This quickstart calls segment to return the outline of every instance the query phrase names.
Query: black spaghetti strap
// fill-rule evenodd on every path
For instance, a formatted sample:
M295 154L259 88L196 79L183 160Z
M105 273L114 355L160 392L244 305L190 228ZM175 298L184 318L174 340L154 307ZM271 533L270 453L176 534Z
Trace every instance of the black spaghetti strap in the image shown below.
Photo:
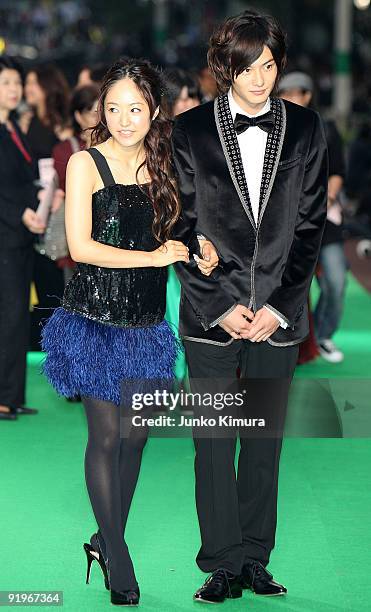
M93 147L86 149L92 157L95 163L102 180L105 187L116 184L113 176L106 159L102 153L97 149Z

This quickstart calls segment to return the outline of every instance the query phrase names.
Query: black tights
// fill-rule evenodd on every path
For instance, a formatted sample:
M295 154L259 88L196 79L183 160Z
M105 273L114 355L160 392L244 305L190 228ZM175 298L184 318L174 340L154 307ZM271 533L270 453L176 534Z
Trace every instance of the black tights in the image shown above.
M130 432L125 431L125 437L120 436L120 407L112 403L88 397L82 398L87 418L88 428L88 440L85 456L85 475L88 492L95 517L105 544L105 555L108 559L110 582L111 588L118 591L136 588L137 583L131 558L124 537L125 528L140 469L142 452L148 437L148 430L143 427L131 427Z

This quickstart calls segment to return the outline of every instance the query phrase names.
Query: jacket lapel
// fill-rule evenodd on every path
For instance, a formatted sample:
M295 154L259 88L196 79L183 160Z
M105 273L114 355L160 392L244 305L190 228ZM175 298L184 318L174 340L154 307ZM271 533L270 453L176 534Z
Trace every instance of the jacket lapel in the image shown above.
M243 207L255 231L259 227L272 190L279 162L286 130L286 110L282 100L275 98L271 98L271 109L275 117L275 128L268 134L265 152L261 185L259 207L258 223L256 224L254 219L239 145L230 110L227 93L215 98L214 105L214 114L218 133L231 178Z
M258 227L259 227L272 190L280 158L286 130L286 109L282 100L275 98L271 98L271 109L275 118L275 126L272 132L268 134L267 139L263 167L259 204Z
M223 94L215 99L214 104L214 110L215 120L220 140L231 177L243 207L254 229L256 229L256 226L252 211L250 199L239 146L236 132L234 127L227 94Z

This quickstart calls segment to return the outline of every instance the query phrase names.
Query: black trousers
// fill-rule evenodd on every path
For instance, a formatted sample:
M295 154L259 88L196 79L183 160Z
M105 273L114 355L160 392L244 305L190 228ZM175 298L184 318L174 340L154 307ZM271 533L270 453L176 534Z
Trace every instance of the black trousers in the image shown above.
M26 355L29 343L30 323L29 303L33 261L33 245L24 248L4 249L0 248L0 404L12 407L17 407L23 405L25 401L26 367Z
M282 432L271 436L255 435L243 428L230 429L226 435L212 428L205 435L205 428L195 427L193 431L195 450L196 501L202 544L196 559L198 565L204 572L211 572L221 567L238 575L247 559L257 559L266 566L275 543L279 462L282 443ZM204 392L210 379L209 387L213 392L226 391L226 381L236 379L236 370L240 368L241 384L246 380L248 389L249 413L258 416L264 405L270 404L280 423L284 424L289 388L298 357L298 345L287 347L275 347L266 342L257 344L240 339L227 347L191 341L184 342L190 377L191 393ZM240 441L237 476L235 468L236 440L239 435ZM206 411L201 404L194 412L195 418Z

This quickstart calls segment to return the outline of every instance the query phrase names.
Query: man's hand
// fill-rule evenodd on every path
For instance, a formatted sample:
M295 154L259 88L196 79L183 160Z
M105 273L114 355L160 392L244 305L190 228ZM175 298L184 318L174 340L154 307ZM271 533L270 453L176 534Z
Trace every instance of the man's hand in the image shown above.
M219 261L218 255L214 246L210 241L204 240L199 238L198 240L200 245L201 255L202 253L202 260L196 255L193 256L201 273L207 276L209 276L212 272L218 265Z
M249 322L254 319L254 313L246 307L241 304L238 304L231 313L228 314L223 320L219 322L219 326L223 328L231 337L237 340L245 337L244 334L250 333L253 324Z
M247 339L253 342L259 342L266 341L278 328L280 324L277 318L267 309L263 307L256 312L253 320L248 331L244 331L240 334L243 339Z
M24 212L22 217L22 221L29 231L36 234L42 234L45 232L46 226L43 222L38 216L37 213L30 208L26 208Z

